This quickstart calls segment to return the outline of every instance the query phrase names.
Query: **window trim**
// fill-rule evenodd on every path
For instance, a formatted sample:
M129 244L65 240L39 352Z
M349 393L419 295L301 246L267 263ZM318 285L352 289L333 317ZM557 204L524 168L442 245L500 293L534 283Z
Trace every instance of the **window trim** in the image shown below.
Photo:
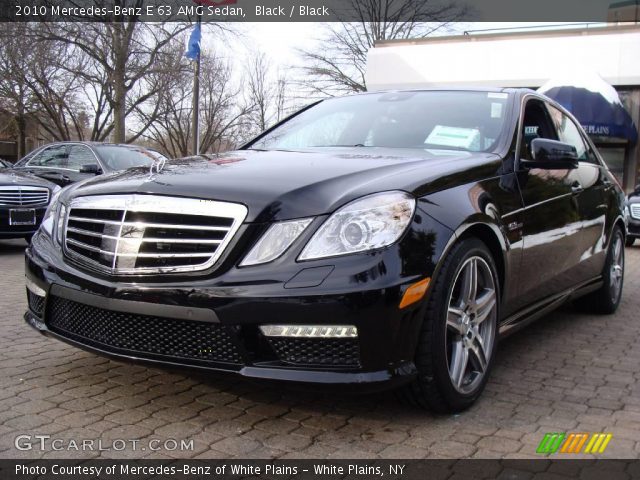
M546 107L550 103L546 98L534 93L528 93L523 95L520 102L520 110L517 125L517 136L515 156L516 161L514 167L515 172L521 171L520 162L522 158L521 154L521 150L524 133L524 116L527 102L534 100L541 102ZM555 126L551 120L553 129L555 130ZM548 111L546 115L550 115ZM556 138L558 136L556 130Z
M561 105L554 101L539 94L533 92L524 94L521 98L520 103L520 108L517 131L517 139L516 143L514 171L520 171L520 153L523 131L524 114L527 101L534 99L538 100L549 106L553 106L569 118L577 128L586 145L591 151L593 155L596 159L597 163L585 162L578 162L590 165L607 167L600 155L594 143L584 130L581 125L573 115Z
M596 161L580 160L579 159L579 163L588 165L599 166L601 165L600 160L589 142L586 137L587 137L586 133L579 122L567 111L553 104L549 104L549 106L556 109L570 121L571 121L578 133L584 145L586 154L589 159L593 159ZM558 131L558 139L560 136Z
M31 161L42 153L51 148L59 147L61 146L66 147L67 151L72 146L82 146L88 149L93 155L99 167L104 171L104 168L98 157L91 147L83 143L79 142L72 142L68 143L56 143L45 146L30 159L27 162L24 166L25 167L37 168L55 170L61 170L79 173L80 171L79 169L75 169L64 167L52 167L46 166L30 165Z

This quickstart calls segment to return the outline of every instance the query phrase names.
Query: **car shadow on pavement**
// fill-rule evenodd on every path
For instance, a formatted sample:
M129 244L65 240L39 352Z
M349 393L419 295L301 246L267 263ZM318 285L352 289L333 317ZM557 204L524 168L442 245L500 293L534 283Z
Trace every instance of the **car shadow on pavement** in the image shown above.
M27 244L25 240L19 239L14 239L8 240L0 239L0 256L7 255L13 255L20 252L24 251L28 244Z

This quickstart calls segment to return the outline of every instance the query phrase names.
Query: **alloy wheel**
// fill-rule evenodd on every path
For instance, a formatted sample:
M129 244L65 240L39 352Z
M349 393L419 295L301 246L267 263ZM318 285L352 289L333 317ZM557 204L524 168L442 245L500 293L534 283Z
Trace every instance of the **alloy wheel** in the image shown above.
M621 293L624 269L624 249L622 239L620 235L615 235L613 247L609 279L609 284L611 297L614 303L617 301Z
M464 394L473 392L486 374L495 338L495 331L497 308L497 297L494 277L488 264L481 256L472 256L465 261L457 274L448 304L446 343L449 374L452 384L457 391Z

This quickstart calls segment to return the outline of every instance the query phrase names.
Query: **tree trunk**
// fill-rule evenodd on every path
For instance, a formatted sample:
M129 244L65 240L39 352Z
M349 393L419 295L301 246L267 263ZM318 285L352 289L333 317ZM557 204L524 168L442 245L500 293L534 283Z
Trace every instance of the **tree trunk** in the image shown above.
M121 76L114 70L114 93L113 110L114 120L113 139L114 143L126 143L126 125L125 121L126 113L126 90L124 85L123 70Z
M19 108L18 112L15 118L17 130L17 159L19 159L26 155L26 120L23 108Z
M113 132L113 139L114 143L126 143L126 104L127 90L125 85L126 67L128 52L128 46L125 40L124 29L124 24L116 24L111 25L113 42L113 54L114 61L111 80L113 83L113 99L112 103L113 113L113 123L114 127Z

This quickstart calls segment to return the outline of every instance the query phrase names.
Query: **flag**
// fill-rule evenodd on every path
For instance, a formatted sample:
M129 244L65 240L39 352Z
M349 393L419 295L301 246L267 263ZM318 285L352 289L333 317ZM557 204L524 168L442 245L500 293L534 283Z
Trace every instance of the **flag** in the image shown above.
M201 49L200 50L201 36L201 27L200 23L196 23L188 41L187 48L185 55L189 59L194 61L199 58Z

